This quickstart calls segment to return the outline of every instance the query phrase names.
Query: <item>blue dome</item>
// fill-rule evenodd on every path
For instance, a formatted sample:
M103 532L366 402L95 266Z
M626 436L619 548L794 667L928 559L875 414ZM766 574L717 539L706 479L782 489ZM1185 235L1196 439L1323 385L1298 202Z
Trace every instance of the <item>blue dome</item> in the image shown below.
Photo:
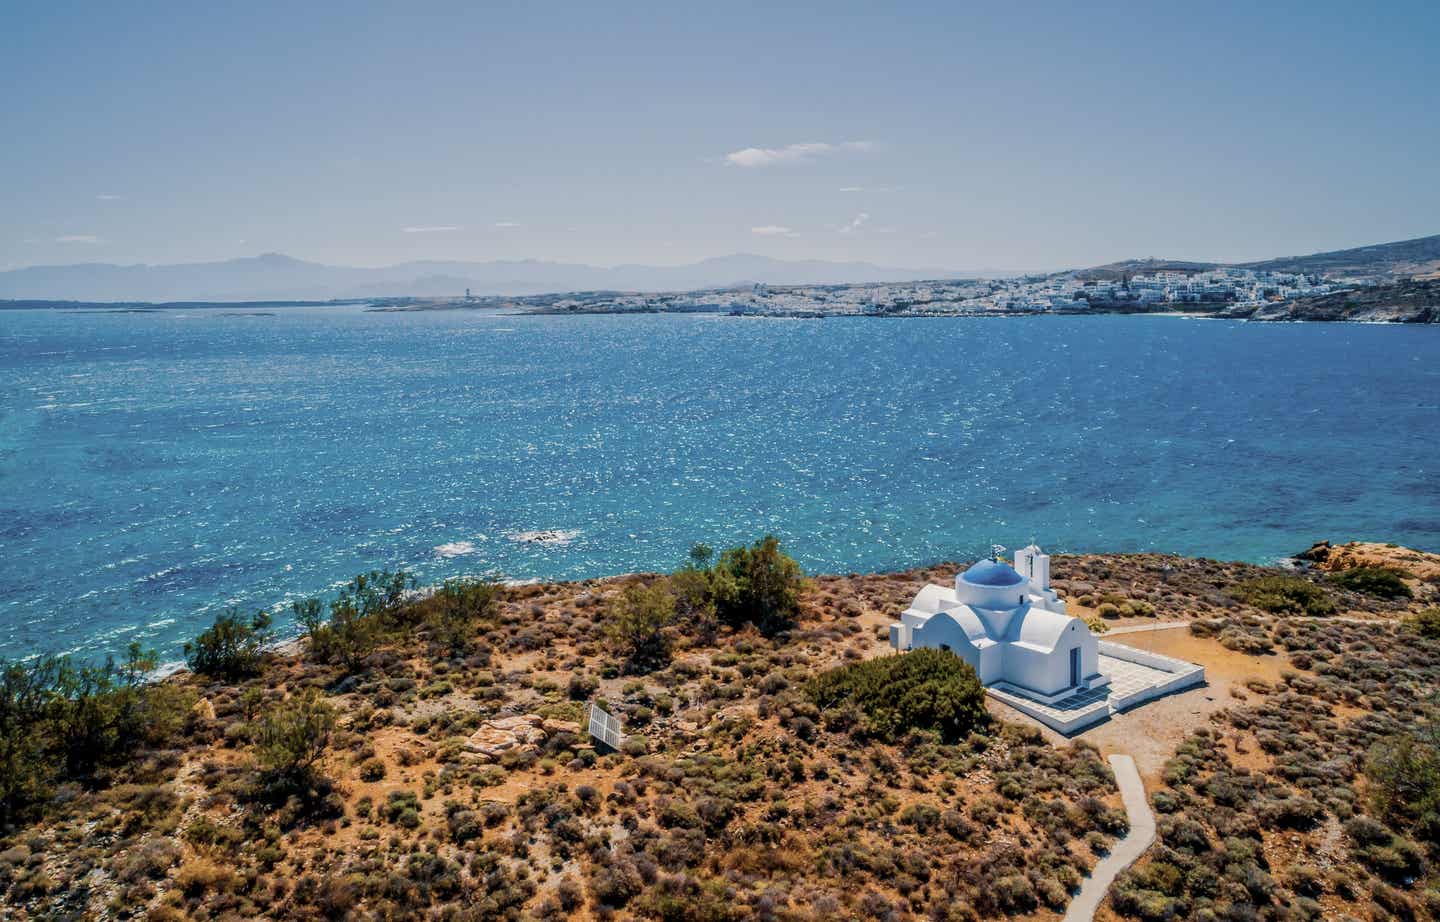
M997 587L1014 586L1024 582L1024 578L1009 565L988 559L977 562L965 571L961 578L967 583L978 586Z

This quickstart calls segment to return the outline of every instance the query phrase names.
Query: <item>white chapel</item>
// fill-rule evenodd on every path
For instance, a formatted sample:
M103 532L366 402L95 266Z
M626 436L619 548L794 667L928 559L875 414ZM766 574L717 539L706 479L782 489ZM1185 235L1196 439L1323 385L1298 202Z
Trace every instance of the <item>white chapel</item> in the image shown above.
M995 559L982 560L956 576L953 588L932 584L924 587L898 621L890 625L890 643L898 652L920 647L949 649L972 665L984 685L1016 692L1045 704L1109 684L1110 678L1099 671L1098 641L1083 620L1065 613L1065 604L1050 587L1050 558L1033 544L1016 552L1014 567Z

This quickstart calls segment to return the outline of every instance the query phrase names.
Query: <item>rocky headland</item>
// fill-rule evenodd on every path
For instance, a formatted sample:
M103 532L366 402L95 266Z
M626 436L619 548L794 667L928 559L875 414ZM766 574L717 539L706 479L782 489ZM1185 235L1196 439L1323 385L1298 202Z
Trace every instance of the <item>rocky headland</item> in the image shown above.
M6 828L0 844L0 916L10 919L983 919L1058 919L1084 875L1125 830L1125 816L1104 751L1154 744L1146 788L1159 819L1157 844L1113 886L1100 918L1440 918L1440 827L1422 802L1381 798L1398 763L1412 776L1437 762L1429 743L1440 693L1440 556L1387 545L1317 543L1293 569L1156 554L1055 556L1055 583L1075 611L1103 631L1181 622L1162 632L1212 669L1212 684L1117 721L1107 735L1059 740L992 701L964 735L884 722L862 706L820 707L811 692L818 675L890 658L884 630L924 582L952 579L950 563L891 574L813 576L798 584L792 618L741 623L693 609L697 569L396 600L364 648L345 647L341 618L284 653L267 651L235 677L184 671L124 705L149 709L143 732L110 759L59 767L27 789L6 785ZM589 704L600 703L624 723L621 751L598 750L583 729ZM7 753L51 751L0 718Z

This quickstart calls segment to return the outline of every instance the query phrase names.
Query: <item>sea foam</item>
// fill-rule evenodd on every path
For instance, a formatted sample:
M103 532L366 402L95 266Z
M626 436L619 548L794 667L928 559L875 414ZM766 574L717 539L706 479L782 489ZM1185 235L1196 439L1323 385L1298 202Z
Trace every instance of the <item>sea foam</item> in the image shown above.
M462 540L440 544L433 548L437 556L448 559L474 553L477 547L474 542Z

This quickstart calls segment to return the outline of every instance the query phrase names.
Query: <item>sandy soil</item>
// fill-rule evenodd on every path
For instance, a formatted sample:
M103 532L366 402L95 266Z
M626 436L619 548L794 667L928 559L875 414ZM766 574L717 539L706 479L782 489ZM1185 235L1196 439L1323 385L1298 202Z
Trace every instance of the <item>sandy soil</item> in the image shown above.
M1166 761L1193 729L1206 723L1210 715L1245 697L1244 683L1252 678L1274 683L1287 663L1281 655L1248 656L1225 648L1213 639L1193 637L1185 627L1123 634L1105 639L1205 666L1207 684L1149 702L1069 738L1042 727L1045 737L1058 746L1078 738L1094 745L1105 755L1124 753L1132 755L1147 789L1155 789ZM1004 704L987 699L991 712L1004 719L1032 722Z

